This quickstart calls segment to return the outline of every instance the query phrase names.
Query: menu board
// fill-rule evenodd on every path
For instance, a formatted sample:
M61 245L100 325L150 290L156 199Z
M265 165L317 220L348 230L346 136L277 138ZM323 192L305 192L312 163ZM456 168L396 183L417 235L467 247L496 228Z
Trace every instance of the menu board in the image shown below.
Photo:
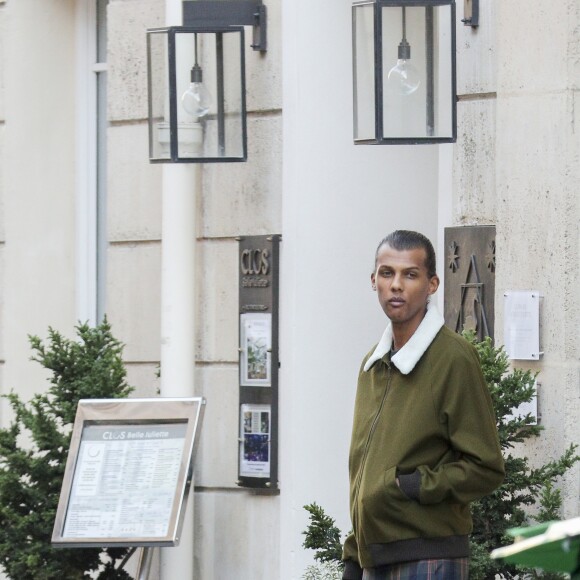
M89 399L79 401L52 536L52 545L56 547L175 546L179 544L188 495L193 477L193 466L205 404L204 398L159 398L143 399Z
M84 426L64 525L63 538L136 537L163 537L167 535L181 461L186 432L187 423L168 423L164 424L130 426L94 425Z

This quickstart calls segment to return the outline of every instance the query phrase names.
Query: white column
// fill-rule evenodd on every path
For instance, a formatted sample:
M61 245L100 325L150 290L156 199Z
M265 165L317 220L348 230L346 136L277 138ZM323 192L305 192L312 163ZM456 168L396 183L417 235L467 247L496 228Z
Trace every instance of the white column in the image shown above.
M195 242L196 238L195 223L197 183L197 166L192 164L168 164L163 166L162 217L162 246L161 379L161 395L165 397L186 397L194 395L195 317ZM193 490L191 490L185 517L179 547L161 549L161 580L190 580L194 578L193 535ZM182 25L181 0L166 0L166 25Z
M196 166L187 164L170 164L163 167L163 225L162 253L161 374L161 395L165 397L188 397L194 395L194 366L195 332L194 307L195 229ZM193 578L193 490L189 499L179 547L161 549L161 579L166 580L189 580Z
M194 353L195 325L194 314L195 246L196 166L192 164L168 164L163 167L162 268L161 359L161 396L172 397L188 397L194 395Z

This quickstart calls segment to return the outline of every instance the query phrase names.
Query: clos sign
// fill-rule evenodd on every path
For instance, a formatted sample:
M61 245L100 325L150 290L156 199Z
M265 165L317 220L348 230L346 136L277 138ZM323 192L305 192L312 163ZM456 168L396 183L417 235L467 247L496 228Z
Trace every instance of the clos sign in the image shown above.
M240 267L242 275L267 275L270 270L270 251L267 249L245 249L241 252L240 263Z
M239 293L239 426L238 437L231 443L238 446L238 486L266 490L278 494L278 399L279 345L278 330L280 246L281 235L274 234L239 237L238 269Z

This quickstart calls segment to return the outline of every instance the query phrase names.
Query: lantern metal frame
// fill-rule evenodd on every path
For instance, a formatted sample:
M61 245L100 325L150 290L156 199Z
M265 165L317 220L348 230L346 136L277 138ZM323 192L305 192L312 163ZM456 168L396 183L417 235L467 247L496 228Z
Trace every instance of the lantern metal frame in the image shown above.
M153 155L154 147L153 141L154 135L152 128L153 123L152 104L152 87L151 62L147 65L150 72L148 80L149 88L149 147L151 163L202 163L247 161L247 134L245 88L244 27L215 27L211 26L195 27L177 27L156 28L148 30L148 53L151 54L150 43L152 34L163 34L167 36L168 53L167 58L169 120L169 157L157 157ZM200 34L202 33L213 33L217 35L238 33L240 40L240 76L241 80L240 101L241 108L240 112L242 136L241 141L242 154L235 156L201 156L197 157L180 155L178 142L179 134L177 81L176 58L176 37L180 34ZM218 150L223 146L224 138L223 73L223 54L218 54L217 88L218 86L216 121L218 125Z
M256 51L265 52L267 48L267 10L260 0L185 0L183 4L183 25L188 27L201 26L253 26L253 34L251 47Z
M253 30L251 47L256 51L265 52L267 48L267 17L266 6L259 0L186 0L182 3L183 9L183 26L171 26L147 30L148 69L149 145L149 158L151 163L197 163L238 162L247 160L247 129L245 55L245 45L244 26L252 26ZM215 137L217 154L207 155L180 151L178 109L176 37L181 34L216 34L215 78L216 85L216 114L207 118L217 123L217 136ZM236 147L234 155L218 153L225 150L225 127L228 114L225 109L224 88L224 56L221 44L224 34L239 33L240 41L239 81L241 85L236 97L241 135ZM157 136L154 130L154 69L152 61L152 35L165 35L167 44L167 61L163 62L166 86L167 108L166 118L169 149L161 152L161 147L153 141Z
M456 31L455 27L456 13L455 0L356 0L352 6L353 28L352 32L353 54L353 119L354 141L355 145L366 144L375 145L406 144L454 143L457 138L457 100L456 77ZM384 86L385 64L383 60L383 8L425 8L426 20L425 28L426 66L426 133L434 124L434 101L435 97L433 52L434 43L433 32L432 9L440 6L450 6L450 43L449 47L450 69L450 134L443 136L428 135L424 136L384 136ZM374 69L373 87L374 91L374 137L364 138L356 138L358 126L357 109L358 100L357 75L357 38L356 21L357 9L365 6L373 6L373 47Z

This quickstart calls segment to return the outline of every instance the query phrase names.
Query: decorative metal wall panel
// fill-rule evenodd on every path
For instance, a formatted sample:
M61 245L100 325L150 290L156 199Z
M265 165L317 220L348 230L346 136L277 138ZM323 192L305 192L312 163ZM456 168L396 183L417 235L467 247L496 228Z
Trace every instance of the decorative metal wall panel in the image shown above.
M495 242L495 226L462 226L445 228L445 269L444 305L446 325L456 332L472 329L480 340L487 336L494 337L494 308L496 247Z

